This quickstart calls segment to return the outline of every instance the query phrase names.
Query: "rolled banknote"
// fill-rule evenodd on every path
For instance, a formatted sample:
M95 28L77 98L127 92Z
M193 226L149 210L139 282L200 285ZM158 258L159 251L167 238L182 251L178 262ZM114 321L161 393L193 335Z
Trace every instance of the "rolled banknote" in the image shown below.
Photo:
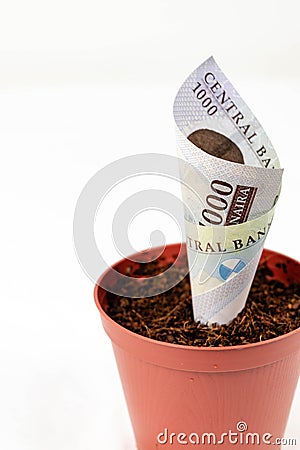
M180 167L181 172L183 200L186 205L185 221L193 303L194 319L203 323L229 323L241 310L245 304L261 254L266 237L273 219L274 208L280 192L283 171L280 167L277 155L263 128L216 63L211 57L190 74L177 93L174 104L174 117L176 125L177 148L180 157L189 163ZM188 211L194 212L192 218Z

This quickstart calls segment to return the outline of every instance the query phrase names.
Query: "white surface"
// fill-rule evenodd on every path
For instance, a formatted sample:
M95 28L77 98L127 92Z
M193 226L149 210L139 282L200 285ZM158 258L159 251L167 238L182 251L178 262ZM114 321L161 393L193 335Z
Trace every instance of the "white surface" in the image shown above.
M300 259L297 210L299 205L299 161L300 45L297 2L253 2L242 9L239 2L215 2L214 14L208 11L206 2L153 1L144 9L143 2L114 2L109 6L103 2L69 2L65 0L45 4L30 0L5 2L0 21L0 80L1 210L1 237L0 394L0 448L7 450L90 450L101 449L130 450L134 448L131 430L109 341L102 329L92 296L93 285L82 271L75 257L72 242L72 221L75 204L82 187L94 173L105 165L123 156L150 151L175 154L172 112L172 103L177 88L185 76L212 53L261 121L276 148L285 171L282 193L267 243L268 247ZM287 429L286 436L297 438L299 443L300 392L298 388ZM136 246L147 246L147 237L136 229ZM220 25L228 21L235 24L212 34L210 24ZM102 241L104 251L110 254L109 239ZM170 233L167 240L172 241L175 235ZM111 262L116 258L112 251Z

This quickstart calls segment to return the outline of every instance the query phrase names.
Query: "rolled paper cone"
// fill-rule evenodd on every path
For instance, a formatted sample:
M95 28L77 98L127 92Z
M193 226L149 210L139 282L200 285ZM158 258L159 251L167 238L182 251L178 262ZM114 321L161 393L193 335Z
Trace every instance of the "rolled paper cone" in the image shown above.
M194 316L195 321L211 324L216 323L222 324L230 322L244 307L263 248L264 242L272 222L274 210L281 188L282 171L276 152L259 122L215 62L213 58L209 58L189 76L178 91L174 104L174 117L176 125L177 149L181 160L186 162L180 166L183 200L186 206L185 222Z

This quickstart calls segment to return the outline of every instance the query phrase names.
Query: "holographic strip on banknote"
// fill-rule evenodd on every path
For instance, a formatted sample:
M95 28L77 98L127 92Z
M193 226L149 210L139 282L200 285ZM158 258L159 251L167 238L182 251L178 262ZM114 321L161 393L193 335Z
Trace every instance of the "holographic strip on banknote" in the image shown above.
M237 315L245 304L263 247L264 241L271 225L275 205L280 192L282 173L277 155L269 139L258 121L218 66L212 57L201 65L188 77L179 90L175 99L174 106L178 152L181 158L191 164L181 167L182 191L184 202L194 215L193 219L186 213L185 217L186 225L188 260L195 262L190 267L190 273L194 314L195 320L205 323L227 323Z

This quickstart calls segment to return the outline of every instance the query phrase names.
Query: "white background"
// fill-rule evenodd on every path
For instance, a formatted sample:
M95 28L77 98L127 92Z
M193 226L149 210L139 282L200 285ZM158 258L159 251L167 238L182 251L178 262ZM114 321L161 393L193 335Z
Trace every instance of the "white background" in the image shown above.
M267 243L268 247L299 259L299 151L300 55L299 7L297 1L202 1L140 0L116 1L13 0L1 3L0 24L0 74L1 214L0 417L0 448L7 450L90 450L103 449L134 450L132 434L109 342L102 329L92 296L93 286L77 262L72 243L72 221L75 204L83 186L96 171L120 157L150 151L175 155L172 112L173 99L180 84L195 67L212 54L260 120L276 148L285 171L282 193ZM285 435L299 439L300 394L298 389ZM146 247L148 238L143 231L143 222L135 230L136 248ZM110 236L102 236L101 249L115 261L115 251L111 249ZM171 230L168 242L177 237ZM113 201L107 211L114 211Z

